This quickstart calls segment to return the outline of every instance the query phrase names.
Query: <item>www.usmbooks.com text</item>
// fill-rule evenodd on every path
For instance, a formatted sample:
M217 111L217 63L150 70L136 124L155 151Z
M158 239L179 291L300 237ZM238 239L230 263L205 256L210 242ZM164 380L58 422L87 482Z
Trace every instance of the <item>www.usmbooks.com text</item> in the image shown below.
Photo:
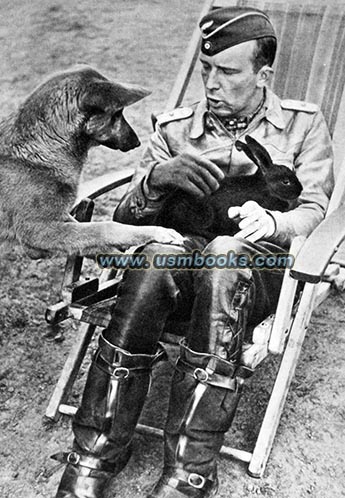
M280 254L266 254L260 253L250 256L247 254L240 254L230 251L225 254L204 254L197 250L191 253L169 254L156 254L149 260L146 254L140 253L127 254L125 253L116 253L98 254L96 260L99 267L103 269L119 269L123 270L130 269L142 270L157 269L177 269L186 270L209 269L241 269L272 270L290 268L293 266L294 258L291 254L284 253Z

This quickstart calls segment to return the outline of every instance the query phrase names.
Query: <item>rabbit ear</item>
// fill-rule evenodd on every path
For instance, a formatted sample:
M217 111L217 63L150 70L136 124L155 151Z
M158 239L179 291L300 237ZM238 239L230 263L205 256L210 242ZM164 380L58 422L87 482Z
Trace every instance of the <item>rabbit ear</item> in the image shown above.
M247 155L249 159L253 161L259 168L264 174L267 170L267 162L272 163L270 158L266 150L262 148L267 155L268 159L264 158L263 153L259 158L259 154L257 152L257 148L254 144L254 147L247 144L239 140L238 139L235 143L237 150L242 151ZM255 140L248 136L245 137L248 143L248 138L260 147L262 147Z
M247 145L239 140L238 139L235 143L235 145L238 151L243 151L247 148L248 149Z
M272 160L269 154L266 149L253 138L246 134L245 139L247 143L247 147L245 149L243 146L245 144L242 144L242 150L246 153L249 158L260 168L265 172L273 165Z
M245 143L239 140L238 139L235 143L235 146L238 151L243 151L255 164L256 162L255 158L251 151L250 147Z

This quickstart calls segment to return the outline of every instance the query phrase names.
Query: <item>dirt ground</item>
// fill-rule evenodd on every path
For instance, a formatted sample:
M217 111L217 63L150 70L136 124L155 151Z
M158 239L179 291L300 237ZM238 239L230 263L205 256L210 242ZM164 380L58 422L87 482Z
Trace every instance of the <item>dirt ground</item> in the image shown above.
M0 115L4 116L15 108L30 91L48 74L78 62L85 62L97 67L110 77L144 85L154 90L152 95L125 112L145 143L151 128L149 115L162 109L200 9L200 0L97 0L1 0L0 7ZM62 471L49 457L52 453L67 449L71 442L70 419L62 418L57 424L47 424L43 417L48 400L77 330L74 323L67 323L62 329L52 330L44 321L45 306L58 301L64 263L63 259L33 261L16 251L1 253L0 266L1 283L0 290L0 428L0 498L24 498L53 497ZM343 294L333 294L314 314L264 477L260 479L250 478L246 473L246 466L234 460L221 460L220 465L220 497L338 498L345 496L344 471L345 435L344 372L345 340L343 331L345 318ZM277 365L277 360L269 360L257 372L245 389L233 430L227 436L228 443L250 450L258 430ZM115 480L108 497L134 498L144 496L158 476L161 468L162 444L159 440L137 435L134 453L125 471ZM143 147L125 155L101 147L90 154L85 174L86 180L118 168L136 166ZM160 368L143 417L157 425L163 424L165 403L161 399L161 391L165 390L172 367L165 363ZM110 195L99 212L110 217L116 199ZM82 376L75 387L70 401L78 405Z

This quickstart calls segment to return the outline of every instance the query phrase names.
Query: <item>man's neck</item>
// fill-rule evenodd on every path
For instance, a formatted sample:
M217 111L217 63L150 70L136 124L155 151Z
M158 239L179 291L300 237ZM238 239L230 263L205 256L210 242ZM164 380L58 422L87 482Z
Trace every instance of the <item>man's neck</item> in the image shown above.
M263 88L253 98L251 105L249 105L246 109L241 112L241 111L235 114L237 115L230 116L226 119L236 118L240 118L244 117L250 119L252 116L257 114L262 107L265 100L266 92L265 93L265 88Z
M223 117L217 116L218 119L228 131L234 132L238 130L244 130L249 124L260 112L263 107L265 101L266 95L265 89L264 88L260 95L255 104L252 106L253 110L240 113L235 114L237 115Z

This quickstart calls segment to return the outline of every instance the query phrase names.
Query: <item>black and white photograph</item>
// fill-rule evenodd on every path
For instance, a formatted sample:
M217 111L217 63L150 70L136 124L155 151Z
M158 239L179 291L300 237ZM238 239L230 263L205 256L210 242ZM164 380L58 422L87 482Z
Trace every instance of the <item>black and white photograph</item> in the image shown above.
M345 497L345 0L69 0L0 0L0 452L0 494L1 498L338 498Z

